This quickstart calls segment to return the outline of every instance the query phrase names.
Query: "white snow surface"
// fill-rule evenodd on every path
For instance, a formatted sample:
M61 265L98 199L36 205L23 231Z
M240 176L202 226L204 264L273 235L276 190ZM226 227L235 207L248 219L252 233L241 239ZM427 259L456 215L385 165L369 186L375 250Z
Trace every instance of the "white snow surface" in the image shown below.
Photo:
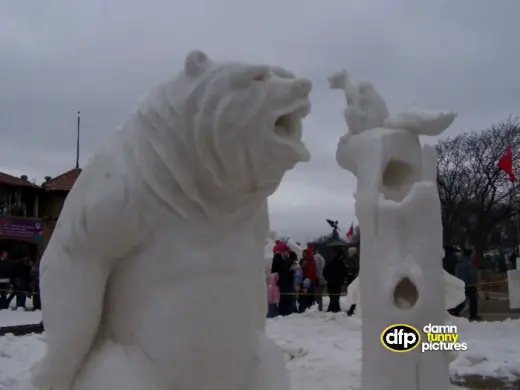
M354 317L348 317L344 314L321 313L313 309L302 315L295 315L268 320L267 334L283 348L291 378L293 390L314 390L319 388L331 390L359 389L360 383L361 353L361 319ZM470 323L463 319L457 319L462 340L468 342L469 350L460 354L450 367L451 374L459 375L472 374L507 379L512 381L520 379L520 356L517 351L520 320L508 320L497 322ZM19 390L34 390L29 381L29 370L32 364L39 360L45 353L45 335L35 335L17 337L7 335L0 338L0 389ZM40 321L41 312L18 312L4 309L0 314L0 326L19 324L36 323Z

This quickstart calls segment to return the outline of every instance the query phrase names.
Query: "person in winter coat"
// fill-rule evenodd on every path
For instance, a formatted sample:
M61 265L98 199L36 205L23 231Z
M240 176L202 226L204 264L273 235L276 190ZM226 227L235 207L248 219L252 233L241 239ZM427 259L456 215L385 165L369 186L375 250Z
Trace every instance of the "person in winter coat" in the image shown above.
M298 293L301 291L303 280L303 272L298 260L298 257L296 253L291 251L289 254L289 260L291 264L291 269L293 272L294 278L293 282L294 288L293 292ZM298 298L297 294L292 294L292 302L293 312L298 312L297 307Z
M348 250L347 268L347 272L346 279L347 286L351 284L357 276L359 272L359 260L358 249L355 247L350 247Z
M304 313L307 309L311 307L313 302L312 295L308 294L312 294L311 285L312 284L310 279L306 278L307 279L304 279L302 283L302 287L299 295L298 296L298 302L299 306L298 309L299 313Z
M267 287L268 299L268 315L267 313L268 318L275 318L278 314L278 307L280 300L280 291L278 285L279 276L276 272L269 275Z
M288 257L283 260L281 268L280 268L278 284L280 292L279 315L286 316L295 313L295 303L296 299L295 294L295 271L291 259Z
M11 275L11 263L8 258L8 252L4 251L0 253L0 310L8 308L7 297Z
M325 264L325 259L317 252L313 248L309 248L314 254L314 258L316 262L316 283L313 288L315 294L313 298L314 302L318 304L318 310L321 311L323 310L323 295L326 285L326 281L323 275Z
M28 262L29 262L29 258L20 259L12 262L12 266L11 275L11 282L13 286L13 292L9 296L7 300L7 306L9 306L12 300L16 297L16 308L25 308L26 299L29 288L31 277L31 267Z
M443 269L448 273L454 276L455 276L455 269L457 262L457 255L455 250L456 249L451 246L447 246L444 248L445 254L445 255L443 259Z
M271 274L274 273L280 274L284 266L284 259L282 255L282 253L279 252L275 253L274 252L271 269Z
M312 291L318 282L318 276L317 263L314 254L309 250L305 250L303 260L301 264L304 279L310 279L310 288Z
M32 290L33 310L41 310L40 288L39 287L39 261L34 261L31 265L31 278Z
M507 271L506 262L506 258L505 251L503 250L499 250L497 255L496 257L496 261L499 274L500 273L504 273Z
M478 320L482 318L478 316L478 291L476 286L478 279L477 268L472 259L472 250L468 249L464 249L461 256L458 257L458 261L455 267L455 276L464 282L466 286L465 291L470 313L469 318L471 320ZM465 301L453 309L449 310L450 314L455 316L459 316L466 303Z
M327 262L324 268L323 275L327 283L327 288L329 296L329 306L327 310L329 312L341 312L340 299L341 289L344 283L347 274L347 270L344 261L343 263L344 255L340 249L332 261Z

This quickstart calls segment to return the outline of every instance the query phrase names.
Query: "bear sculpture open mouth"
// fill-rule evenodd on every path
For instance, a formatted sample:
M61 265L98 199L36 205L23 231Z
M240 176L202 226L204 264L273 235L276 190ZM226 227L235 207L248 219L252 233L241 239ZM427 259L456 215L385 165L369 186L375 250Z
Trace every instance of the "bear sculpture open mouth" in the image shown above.
M278 118L275 122L274 127L275 133L280 137L285 139L289 138L296 139L300 139L302 134L301 128L302 128L301 124L302 120L307 116L310 111L310 104L306 103L300 105L296 108L278 117Z

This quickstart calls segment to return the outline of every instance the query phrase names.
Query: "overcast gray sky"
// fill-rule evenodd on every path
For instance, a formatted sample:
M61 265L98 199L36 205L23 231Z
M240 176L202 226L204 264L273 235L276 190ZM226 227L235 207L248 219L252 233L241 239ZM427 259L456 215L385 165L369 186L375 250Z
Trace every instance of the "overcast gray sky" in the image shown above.
M124 118L147 87L179 71L187 51L197 48L206 51L213 59L233 59L282 65L313 80L312 113L305 121L304 138L312 154L312 161L290 172L270 202L272 227L299 240L329 232L324 218L336 218L345 230L354 218L353 201L354 177L337 166L334 157L337 138L347 130L342 114L345 104L342 93L328 89L326 75L345 66L355 79L370 79L385 98L391 111L414 107L456 110L460 115L444 137L472 129L481 129L512 114L520 116L520 53L519 0L265 0L258 2L243 0L110 0L67 1L49 0L2 1L0 8L0 170L16 175L25 174L40 181L47 175L54 176L75 166L76 111L82 109L81 165Z

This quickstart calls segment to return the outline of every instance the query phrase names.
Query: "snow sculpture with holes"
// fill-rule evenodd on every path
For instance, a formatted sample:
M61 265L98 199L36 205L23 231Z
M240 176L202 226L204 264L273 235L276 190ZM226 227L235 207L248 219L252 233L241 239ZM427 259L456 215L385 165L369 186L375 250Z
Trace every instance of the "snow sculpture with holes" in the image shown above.
M445 306L446 310L452 309L466 300L465 291L465 283L461 280L457 278L445 271L443 271L445 290ZM359 281L357 277L348 287L348 294L346 297L346 302L347 306L354 304L356 304L355 312L357 317L361 317L362 308L360 303L359 294ZM446 311L447 320L451 320L451 315Z
M310 154L301 140L302 119L310 110L309 96L311 82L279 67L211 61L203 52L192 52L187 56L183 71L174 78L155 87L122 127L93 157L81 174L67 199L53 235L41 262L41 291L48 352L33 370L33 382L39 389L70 390L186 390L201 389L228 390L291 390L281 349L265 336L266 293L263 272L264 243L269 229L267 197L275 192L285 173L299 162L309 161Z
M390 324L403 323L422 328L426 323L443 324L445 320L444 281L441 259L443 255L440 203L436 186L436 155L434 147L420 144L419 135L439 135L452 123L456 115L450 112L412 111L390 117L385 102L368 81L355 85L350 82L346 72L342 71L329 77L330 88L344 90L347 102L345 117L349 132L340 138L335 156L339 165L357 176L356 204L355 211L363 231L360 266L359 295L363 309L362 336L362 390L437 390L450 388L448 371L449 353L421 353L419 347L407 353L393 353L383 347L380 340L381 333Z

